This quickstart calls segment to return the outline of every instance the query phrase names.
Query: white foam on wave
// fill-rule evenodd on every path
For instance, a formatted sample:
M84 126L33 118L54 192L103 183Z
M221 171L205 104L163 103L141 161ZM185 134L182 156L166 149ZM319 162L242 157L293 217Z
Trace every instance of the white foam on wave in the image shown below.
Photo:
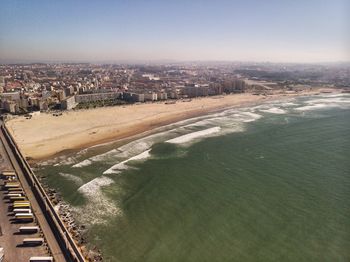
M75 154L78 156L82 155L88 152L88 148L83 148L85 149L81 149L78 153Z
M46 166L51 165L55 166L70 165L74 164L76 161L77 160L73 157L68 157L63 155L63 156L56 157L52 159L40 162L41 163L37 163L41 166Z
M113 149L105 153L94 156L84 160L74 165L75 168L84 167L93 164L93 162L100 162L105 161L109 158L117 159L120 158L129 158L136 155L140 154L145 151L151 148L151 147L156 141L162 137L167 135L170 131L163 132L147 136L147 137L136 140L119 147L117 149Z
M116 148L105 153L94 156L84 160L72 166L73 168L77 168L84 167L91 165L93 162L102 161L107 157L109 156L113 156L114 154L118 152L118 151Z
M318 96L323 97L327 97L325 98L330 97L330 98L337 97L345 97L349 95L345 93L337 93L333 94L335 93L328 94L330 93L326 94L328 93L324 94L321 94Z
M149 149L139 154L121 162L112 166L112 167L103 172L103 174L115 174L120 173L121 170L124 170L128 168L128 166L126 165L128 162L138 160L142 160L146 159L150 157L150 150L152 149Z
M117 158L124 158L129 157L134 154L144 151L150 147L153 143L144 141L141 140L143 139L139 139L122 146L116 149L113 149L105 153L94 156L84 160L72 166L72 167L77 168L89 166L95 162L105 161L107 157L108 158L110 157ZM151 136L147 137L151 139Z
M119 158L129 158L125 160L114 165L102 173L105 174L117 174L124 170L130 167L126 164L131 161L147 159L150 155L151 146L156 142L157 138L160 142L166 142L170 143L179 144L187 143L202 137L207 137L220 132L223 129L219 126L213 127L204 130L193 132L177 137L167 140L165 140L167 136L169 137L173 133L175 133L181 130L181 132L186 131L188 127L198 126L211 124L215 122L228 122L228 120L233 120L226 117L215 117L203 120L184 126L176 128L176 129L152 135L145 138L134 141L123 146L118 148L119 153L114 155L114 157ZM252 121L253 119L257 119L261 117L260 115L248 112L246 112L242 115L240 115L243 120L241 121ZM234 132L238 132L244 129L240 126L236 126L228 125L222 133ZM143 152L139 153L141 150L145 150ZM235 119L235 123L238 120L234 117Z
M92 161L88 159L86 159L72 166L74 168L83 167L88 166L92 164Z
M94 162L105 160L104 159L107 157L112 156L116 153L118 153L118 149L113 149L105 153L94 156L89 159Z
M317 110L325 108L341 108L345 109L350 107L350 97L342 94L336 94L332 95L323 96L320 98L316 98L305 101L305 105L297 108L294 110L302 111Z
M102 224L106 222L109 217L117 215L121 215L121 210L110 200L105 196L101 190L101 187L107 186L115 182L112 179L105 176L100 176L79 187L78 191L86 197L88 201L88 203L82 207L75 207L74 210L78 215L80 220L85 224L91 225L96 224Z
M262 116L251 112L242 112L241 110L233 109L229 109L222 112L210 115L198 117L178 122L167 127L175 127L172 129L168 130L135 140L116 149L111 150L105 153L94 156L84 160L72 166L75 168L85 167L99 161L102 162L107 160L116 159L118 160L127 159L131 157L142 153L148 150L157 142L163 142L179 133L188 133L194 127L200 127L217 126L212 129L209 128L209 132L216 130L221 127L225 131L222 131L223 134L231 132L242 131L242 127L238 128L236 125L232 126L232 124L243 122L251 122L258 119ZM186 139L191 139L192 135L184 135ZM202 130L198 133L194 133L195 136L199 135L202 136ZM208 135L206 130L203 135ZM176 139L170 141L177 141ZM122 165L118 166L122 168Z
M216 133L220 132L221 128L219 127L214 127L207 129L191 133L165 141L168 143L180 144L189 142L195 139L206 136Z
M262 117L262 116L256 113L234 109L229 109L222 112L211 115L206 118L196 122L183 126L184 129L195 127L201 127L216 126L214 127L210 127L215 129L208 129L210 130L214 130L219 127L221 128L220 133L225 134L235 132L243 131L243 127L239 124L242 123L252 122ZM248 110L247 108L243 110ZM197 131L200 132L202 131ZM198 133L193 133L196 134ZM186 136L188 135L183 135Z
M154 143L154 140L155 136L153 135L146 137L146 138L134 141L118 148L119 153L115 156L117 157L122 158L129 158L131 157L142 153L149 149Z
M191 127L195 127L204 126L210 124L212 119L207 119L199 121L183 126L183 128Z
M268 113L277 114L285 114L286 112L286 111L280 108L276 107L271 107L273 108L265 109L261 109L260 111Z
M299 104L291 102L284 102L280 103L280 106L284 107L285 106L298 106Z
M321 103L317 104L313 104L296 108L295 109L295 110L300 111L306 111L317 110L327 108L348 108L348 106L343 105L339 104L329 103Z
M78 191L86 196L94 196L94 195L98 189L99 190L101 186L106 186L112 184L114 181L112 179L105 176L100 176L102 177L98 177L86 183L78 188Z
M288 98L290 99L285 99L279 100L269 101L253 107L249 108L250 110L254 112L257 111L267 110L271 108L281 108L294 106L298 106L299 104L294 101L296 101L295 98Z
M250 112L243 112L240 114L244 117L243 118L242 122L248 123L246 122L252 122L257 120L261 118L262 116L258 114Z
M344 97L332 97L334 98L329 98L313 99L305 102L305 103L310 104L326 103L331 104L349 104L350 102L350 98Z
M83 184L83 180L81 178L71 174L67 173L60 172L59 175L71 181L80 186L81 185Z

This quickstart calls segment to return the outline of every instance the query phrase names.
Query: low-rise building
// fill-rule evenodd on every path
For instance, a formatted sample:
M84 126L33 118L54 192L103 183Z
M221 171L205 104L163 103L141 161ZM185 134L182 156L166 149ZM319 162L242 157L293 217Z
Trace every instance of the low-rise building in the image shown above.
M145 100L145 96L144 94L140 94L128 92L124 92L123 95L123 100L130 102L144 102Z
M58 90L57 92L57 96L59 100L59 101L63 101L66 97L66 95L64 91L65 90Z
M66 87L65 86L64 91L66 97L74 95L74 87L72 86L68 86L70 87Z
M144 96L144 100L147 101L154 101L158 100L157 93L153 93L153 92L151 93L145 93Z
M46 100L40 99L39 100L39 110L42 111L47 111L48 109L48 102Z
M77 104L75 96L70 96L72 97L69 97L61 101L61 109L64 110L70 110L74 108Z
M9 112L13 114L15 114L19 112L19 108L18 104L14 101L10 100L5 100L2 104L3 107L5 111Z
M0 97L2 101L7 100L13 100L13 101L21 99L20 98L20 92L5 92L7 93L3 92L5 93L1 93Z
M158 100L167 100L167 93L165 92L158 92L157 95Z
M20 101L19 106L24 109L27 109L29 105L28 100L28 98L26 97L21 97Z

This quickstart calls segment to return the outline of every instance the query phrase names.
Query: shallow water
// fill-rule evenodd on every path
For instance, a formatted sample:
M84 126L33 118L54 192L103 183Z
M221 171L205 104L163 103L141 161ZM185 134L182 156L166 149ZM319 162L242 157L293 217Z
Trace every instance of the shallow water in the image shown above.
M45 165L36 173L46 176L47 183L61 192L65 200L71 204L79 214L78 219L89 226L89 240L101 248L106 261L350 261L350 119L350 95L327 95L272 102L249 108L235 109L186 121L159 129L159 133L122 145L114 143L86 150L72 157L67 156L68 161L57 160L59 165Z

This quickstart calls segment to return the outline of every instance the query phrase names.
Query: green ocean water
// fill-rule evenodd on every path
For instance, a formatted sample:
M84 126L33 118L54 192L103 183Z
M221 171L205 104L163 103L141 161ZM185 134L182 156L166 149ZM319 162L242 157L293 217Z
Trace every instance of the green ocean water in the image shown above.
M102 222L90 223L88 235L89 241L101 248L105 261L350 261L350 123L349 96L340 97L302 98L283 104L268 104L265 108L245 109L261 116L261 118L244 122L244 129L236 132L225 132L203 138L187 144L175 144L155 139L150 148L150 157L142 161L132 161L128 163L130 168L115 173L102 175L117 160L113 156L104 158L89 165L75 168L70 164L44 166L36 173L46 176L46 182L61 192L65 200L82 212L88 210L94 216L103 218ZM226 118L237 111L206 118L207 122L190 128L195 132L220 123L227 128L236 127L243 121ZM94 195L96 199L87 197L79 191L79 186L102 176L112 181L98 189L102 193ZM75 163L101 151L111 150L116 145L110 145L91 153L86 153L75 159ZM80 179L74 181L57 173L67 173ZM95 212L87 208L89 201L95 203ZM107 213L111 209L116 208L117 212ZM322 107L327 99L332 102ZM276 108L283 110L276 114ZM100 209L103 204L108 207Z

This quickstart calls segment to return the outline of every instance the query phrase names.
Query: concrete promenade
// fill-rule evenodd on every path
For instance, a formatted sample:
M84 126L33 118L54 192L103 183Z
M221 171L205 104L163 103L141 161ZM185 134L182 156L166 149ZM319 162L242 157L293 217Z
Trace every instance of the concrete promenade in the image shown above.
M53 207L49 201L38 180L34 176L28 165L18 150L14 142L3 127L0 121L1 130L0 131L0 136L2 151L5 156L9 161L12 168L16 173L26 195L31 204L32 210L47 242L47 243L55 262L72 261L85 261L78 248L70 236L57 214L53 209Z
M4 258L4 262L19 261L29 261L30 257L37 256L49 256L49 250L47 250L47 246L43 246L45 245L30 247L31 246L23 247L21 245L24 238L29 237L40 237L39 233L33 234L20 234L18 229L22 226L36 226L35 222L25 223L15 223L12 212L10 211L9 206L10 206L9 201L5 199L5 195L4 190L0 190L0 245L4 250L5 257ZM7 171L13 171L13 168L3 145L0 140L0 172ZM0 179L0 189L4 183L3 179Z

